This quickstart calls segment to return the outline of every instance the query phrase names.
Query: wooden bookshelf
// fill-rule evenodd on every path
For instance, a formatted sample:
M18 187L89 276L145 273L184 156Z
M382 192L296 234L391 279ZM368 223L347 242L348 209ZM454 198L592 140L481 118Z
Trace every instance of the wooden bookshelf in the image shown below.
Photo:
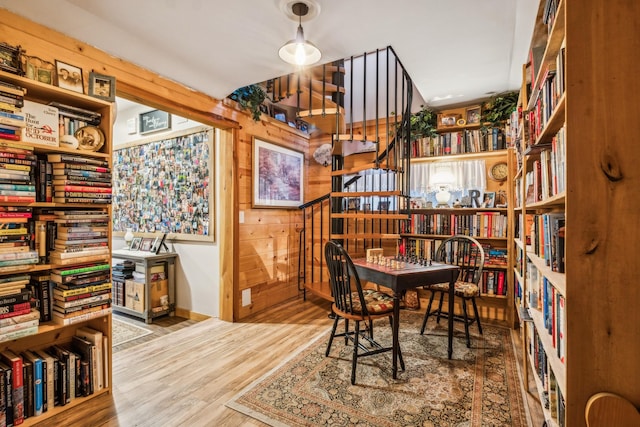
M510 243L514 250L524 251L530 264L565 300L566 356L563 364L558 358L553 344L555 336L546 331L542 311L530 309L532 321L521 319L522 336L528 342L523 347L524 359L533 365L528 349L532 330L537 331L548 358L548 369L554 373L565 404L564 416L553 420L547 410L545 416L550 425L585 426L585 411L590 398L600 392L613 393L627 398L636 408L640 407L640 388L636 385L640 374L640 315L632 303L640 300L640 289L630 284L627 273L637 261L635 245L640 238L640 229L636 225L640 202L636 196L640 170L637 165L640 149L629 137L629 123L637 122L640 107L636 101L640 88L632 60L640 47L638 39L633 37L640 14L640 3L616 0L610 2L566 0L557 1L553 20L547 24L540 22L548 2L541 0L531 48L542 47L544 51L539 72L532 81L523 81L520 102L523 112L522 171L517 175L523 179L560 131L565 132L565 189L540 200L527 201L526 184L513 180L514 193L518 191L523 204L515 212L516 217L528 214L564 213L569 232L566 236L564 257L565 273L553 272L544 259L523 245L524 235ZM528 112L537 110L538 91L544 84L544 73L547 66L556 67L556 77L564 75L564 92L554 94L551 104L555 106L533 137L529 134ZM525 274L513 274L523 285L522 309L528 307L532 284L525 264ZM536 390L528 390L544 399L547 387L539 381ZM559 55L564 55L565 69L558 73Z
M69 320L69 324L61 324L54 321L40 322L37 333L20 338L0 343L1 350L9 349L18 354L26 350L45 350L54 345L70 343L78 328L89 327L101 332L107 339L106 356L102 360L104 367L104 386L101 390L96 387L93 394L85 397L75 397L65 405L59 406L47 401L48 410L39 415L25 418L22 425L27 426L35 425L64 411L83 405L90 405L93 399L111 391L112 384L111 361L111 316L110 307L94 314L90 313L77 322ZM15 75L0 71L0 80L27 89L23 99L43 104L55 102L99 113L101 117L99 127L104 134L105 141L98 151L71 149L64 147L45 146L16 141L16 143L32 150L34 154L46 158L48 154L59 153L106 161L111 168L112 130L112 119L113 105L106 101ZM31 208L34 216L30 221L35 224L35 216L46 211L75 209L96 211L107 214L108 221L107 244L111 248L111 203L90 204L39 202L0 202L1 206L21 206ZM90 259L110 263L111 258L110 254L83 258L84 262L73 262L65 258L64 266L43 262L33 265L27 265L16 268L0 268L0 278L17 274L44 273L60 267L80 266L87 265Z

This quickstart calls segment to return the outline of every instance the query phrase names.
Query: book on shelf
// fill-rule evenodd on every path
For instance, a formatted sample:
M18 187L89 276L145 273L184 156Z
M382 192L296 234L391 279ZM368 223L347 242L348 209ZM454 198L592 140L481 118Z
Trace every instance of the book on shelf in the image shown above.
M43 372L43 411L46 412L49 408L53 408L55 399L55 384L56 380L55 375L57 368L55 365L56 361L51 354L44 350L37 350L33 352L42 360Z
M58 109L52 106L37 103L29 100L25 100L23 110L25 126L22 136L22 141L34 144L55 147L59 147L58 120Z
M53 289L53 293L54 297L63 300L78 298L96 295L111 290L112 284L107 281L102 281L98 283L76 287L68 287L68 288L57 286Z
M0 407L2 407L6 426L14 426L14 414L13 401L12 384L13 382L12 377L13 375L12 368L8 365L1 361L0 362Z
M87 204L91 204L102 205L111 204L111 199L88 198L86 197L54 197L53 200L54 203L70 203Z
M32 397L29 400L29 416L38 416L43 414L43 401L44 397L43 394L44 378L43 363L41 358L30 350L25 350L21 355L24 361L28 361L31 365L32 374L32 380L27 382L27 388Z
M73 170L78 171L88 171L96 173L105 173L103 174L111 173L111 168L106 166L101 166L93 164L87 163L69 163L67 162L63 163L59 163L53 162L52 165L55 175L59 175L62 174L56 171L69 171Z
M70 380L70 357L69 352L59 345L53 345L47 351L57 359L56 365L57 365L57 377L54 384L55 389L54 406L64 406L71 401L70 389L71 385Z
M108 375L105 371L106 366L104 362L104 353L108 353L109 349L103 346L103 334L102 332L87 326L83 326L76 330L75 335L87 341L95 346L96 353L95 358L96 363L93 364L93 377L94 391L102 390L105 386L104 379Z
M106 179L102 181L100 181L86 177L72 177L72 179L54 179L52 182L53 186L60 187L65 187L69 186L76 187L88 187L95 188L93 187L104 188L111 188L112 184L110 179ZM62 188L63 192L68 190L66 188Z
M89 311L82 313L77 314L73 316L65 317L58 315L54 315L54 323L65 326L80 323L96 318L103 317L111 313L111 307L109 306L96 311Z
M38 310L29 308L29 310L27 313L10 317L0 319L0 326L1 330L5 330L5 328L11 328L16 325L24 323L31 322L35 320L39 320L40 314Z
M35 298L38 302L38 306L40 314L40 322L46 322L51 320L52 288L50 281L50 275L47 271L41 273L35 273L31 275L30 282L30 288Z
M79 336L77 330L75 335L72 338L71 346L81 357L81 359L87 363L87 370L81 372L79 384L79 394L82 396L87 396L94 393L94 389L97 385L97 381L93 378L98 373L95 366L97 362L97 353L96 346L90 341L81 336Z
M0 352L0 357L7 367L11 369L11 397L13 409L13 425L20 425L24 420L24 390L23 377L22 358L9 349L6 349Z
M34 335L38 333L38 325L34 325L36 326L31 326L8 332L0 334L0 342L11 341L22 338L27 336Z
M109 168L109 161L96 158L77 155L65 154L47 154L47 160L52 163L65 164L67 163L92 165L105 168Z

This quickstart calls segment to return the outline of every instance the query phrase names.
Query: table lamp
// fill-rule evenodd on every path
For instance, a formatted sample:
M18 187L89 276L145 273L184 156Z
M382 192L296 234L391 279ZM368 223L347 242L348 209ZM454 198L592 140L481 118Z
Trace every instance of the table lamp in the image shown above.
M448 190L450 185L455 181L455 178L449 167L445 166L438 166L435 173L430 180L430 187L438 190L435 196L438 208L446 208L450 207L449 202L451 195Z

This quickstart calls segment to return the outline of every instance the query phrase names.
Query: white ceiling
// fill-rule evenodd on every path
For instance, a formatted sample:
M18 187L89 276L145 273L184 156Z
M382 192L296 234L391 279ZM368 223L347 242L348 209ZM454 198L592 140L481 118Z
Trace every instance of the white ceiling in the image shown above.
M297 0L0 0L0 6L190 87L219 99L223 98L239 87L287 74L294 68L279 59L277 52L280 46L294 37L297 23L284 13ZM526 61L538 0L396 0L392 2L379 0L306 0L318 14L303 23L305 37L319 47L323 54L321 64L392 46L426 102L433 107L456 104L487 97L490 93L519 88L522 64Z

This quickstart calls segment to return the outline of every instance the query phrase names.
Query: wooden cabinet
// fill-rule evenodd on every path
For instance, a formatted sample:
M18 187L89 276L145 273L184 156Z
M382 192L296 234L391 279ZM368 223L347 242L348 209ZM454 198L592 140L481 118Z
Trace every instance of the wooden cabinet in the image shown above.
M48 157L54 154L76 156L102 164L107 168L111 168L112 126L112 104L89 96L0 71L0 81L26 89L23 99L45 105L51 104L77 108L100 115L100 119L91 130L103 139L91 141L102 145L94 151L58 146L56 140L51 146L2 139L0 151L11 152L11 143L19 144L25 149L33 151L37 158L31 166L30 172L37 175L29 183L39 186L38 176L46 178L45 188L50 182L53 192L49 201L30 201L3 197L0 207L28 208L33 216L24 225L29 227L31 239L35 239L36 244L31 247L38 255L37 263L30 265L16 265L8 267L0 267L0 280L18 275L45 276L42 287L48 289L50 301L62 302L64 318L51 321L40 321L35 334L30 335L0 343L1 350L10 350L18 354L28 350L47 350L54 345L68 346L80 327L88 327L99 332L105 340L101 343L104 347L102 388L95 387L92 394L82 397L75 396L65 405L59 406L47 401L47 410L40 415L25 418L23 425L33 425L78 405L89 404L91 399L111 391L111 324L110 287L108 268L110 262L111 218L110 195L103 202L81 203L59 202L70 195L65 194L67 188L61 189L59 194L42 169L41 159L54 162ZM83 304L81 310L70 315L71 302L57 298L56 294L59 290L53 281L55 273L68 268L86 268L92 264L103 264L107 269L101 285L104 289L100 305L93 311ZM56 212L69 214L74 211L90 212L101 217L101 249L81 255L66 253L66 246L59 242L62 237ZM56 114L53 118L54 127L42 128L43 132L50 135L56 132L63 123ZM36 230L35 224L40 221L51 223L50 234L41 229ZM47 308L54 319L58 311L53 302ZM105 187L110 194L110 172ZM63 233L70 233L65 239L70 239L72 231L66 228ZM36 195L35 200L42 199Z
M514 274L521 316L525 359L533 368L538 392L549 425L584 426L587 401L598 392L610 392L624 397L640 408L640 358L640 315L634 304L640 300L640 289L629 280L630 269L637 261L636 243L640 237L640 229L637 225L639 168L640 148L630 137L629 123L636 123L639 115L637 69L632 60L640 46L636 35L640 3L618 0L608 2L565 0L553 1L541 0L531 46L533 64L524 69L525 80L521 91L522 119L519 133L520 167L513 182L519 205L515 213L518 230L511 245L517 254ZM564 215L565 233L552 229L557 214ZM543 52L539 60L534 52Z
M158 254L142 251L133 251L124 249L112 251L113 262L114 266L123 259L135 262L135 270L143 279L128 278L123 284L121 298L116 298L120 303L114 303L112 308L116 311L141 318L147 323L151 323L154 318L165 315L173 315L175 311L175 274L177 253L162 253ZM163 296L167 297L166 304L163 304ZM119 291L115 288L114 293Z

